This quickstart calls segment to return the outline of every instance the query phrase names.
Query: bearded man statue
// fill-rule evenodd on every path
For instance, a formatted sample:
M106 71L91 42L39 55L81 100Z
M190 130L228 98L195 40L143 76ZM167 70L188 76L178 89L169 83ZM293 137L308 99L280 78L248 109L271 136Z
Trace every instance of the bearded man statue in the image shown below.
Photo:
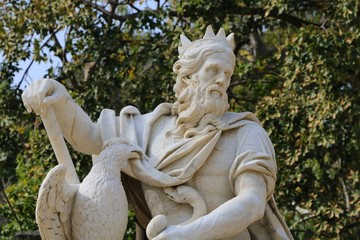
M135 107L125 106L118 117L113 110L104 109L97 122L93 123L84 111L76 105L62 85L54 80L44 79L32 83L22 96L27 110L37 113L49 106L53 107L66 140L78 151L95 156L101 152L102 145L109 139L116 137L125 138L128 142L141 148L143 153L141 159L129 160L124 168L123 182L130 202L134 208L139 229L147 229L147 237L154 240L167 239L243 239L292 239L291 234L277 209L273 195L275 187L277 169L274 150L271 141L254 114L247 112L241 113L227 112L229 107L226 90L229 86L235 65L234 44L234 33L227 36L222 28L216 35L209 25L203 38L192 42L182 34L179 50L179 59L172 67L177 77L174 88L176 103L162 103L149 114L141 114ZM156 229L156 220L161 215L166 221L160 229ZM148 239L139 235L137 239Z

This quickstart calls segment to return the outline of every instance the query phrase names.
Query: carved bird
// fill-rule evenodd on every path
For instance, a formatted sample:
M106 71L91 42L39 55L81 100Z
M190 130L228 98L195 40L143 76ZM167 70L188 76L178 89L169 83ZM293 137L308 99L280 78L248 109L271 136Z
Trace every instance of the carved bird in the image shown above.
M42 239L60 240L93 239L122 239L126 230L128 213L128 205L126 197L121 181L121 170L126 160L140 158L142 153L139 146L129 145L122 139L110 139L104 146L103 150L95 160L92 168L81 184L68 184L65 179L66 169L65 165L59 165L50 170L43 182L40 188L36 209L36 218Z

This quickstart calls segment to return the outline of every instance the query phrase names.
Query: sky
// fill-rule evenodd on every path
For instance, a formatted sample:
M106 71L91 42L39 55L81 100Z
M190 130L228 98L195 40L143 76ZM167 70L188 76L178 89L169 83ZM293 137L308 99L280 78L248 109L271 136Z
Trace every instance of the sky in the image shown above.
M48 52L48 54L52 60L52 64L50 61L41 63L33 62L26 75L25 79L21 85L22 90L27 87L31 82L43 78L47 74L47 70L52 66L57 67L61 67L62 63L58 58ZM28 68L31 63L31 59L29 60L19 62L19 67L22 69L17 73L15 74L14 81L13 85L17 85L23 77L27 68ZM146 8L156 8L156 1L152 0L146 1L135 1L134 4L137 8L141 9ZM61 44L64 44L66 32L63 29L56 34L58 39ZM1 57L0 55L0 60L2 60Z
M33 81L36 80L43 78L46 74L47 73L47 69L51 67L52 66L61 66L61 62L55 57L53 57L53 63L48 62L50 61L44 63L44 62L40 63L34 62L33 63L29 69L26 76L24 81L21 86L21 88L23 88ZM22 70L15 74L14 81L14 85L17 85L21 80L26 70L30 64L32 60L26 60L28 61L23 61L19 62L19 66Z

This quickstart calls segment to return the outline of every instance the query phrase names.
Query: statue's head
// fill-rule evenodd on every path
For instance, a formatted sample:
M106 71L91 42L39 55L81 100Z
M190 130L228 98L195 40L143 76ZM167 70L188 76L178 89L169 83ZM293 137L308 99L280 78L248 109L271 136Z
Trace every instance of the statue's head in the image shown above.
M209 126L219 127L219 120L229 107L226 91L229 85L231 77L233 73L235 62L235 56L233 52L234 45L234 34L230 34L227 38L223 29L222 29L215 35L211 27L209 25L203 38L192 42L182 34L181 39L181 45L179 48L179 60L174 64L173 69L177 76L176 82L174 89L177 100L174 104L172 111L174 115L178 115L176 132L190 136L195 132L203 131L205 129L209 130Z
M233 52L235 45L233 32L226 37L225 32L222 27L216 35L215 35L211 26L208 26L205 33L204 38L196 40L192 42L184 35L180 35L180 46L178 47L179 59L173 66L173 70L177 76L176 83L174 87L175 95L178 98L181 92L191 83L198 84L193 82L193 75L197 73L202 65L206 64L207 60L217 59L219 55L223 55L228 61L232 62L232 74L235 62L235 56ZM200 81L207 80L205 79L197 79Z

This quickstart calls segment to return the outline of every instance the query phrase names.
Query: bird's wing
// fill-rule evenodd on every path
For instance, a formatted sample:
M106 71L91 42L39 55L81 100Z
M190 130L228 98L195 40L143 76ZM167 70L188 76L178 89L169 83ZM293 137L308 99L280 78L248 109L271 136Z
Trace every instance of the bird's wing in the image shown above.
M66 169L64 165L60 164L50 170L40 187L39 193L36 206L36 219L42 239L50 240L66 240L71 239L71 215L73 203L80 184L68 184L65 179Z

